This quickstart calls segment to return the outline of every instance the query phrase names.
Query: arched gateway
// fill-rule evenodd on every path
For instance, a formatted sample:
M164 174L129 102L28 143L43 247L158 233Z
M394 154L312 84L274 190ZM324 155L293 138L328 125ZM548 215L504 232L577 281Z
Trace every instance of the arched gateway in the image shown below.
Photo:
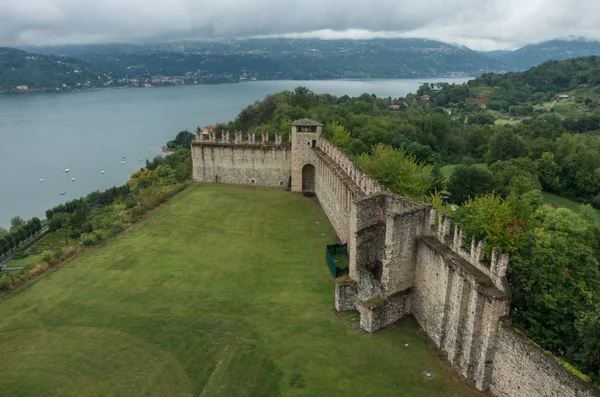
M306 164L302 169L302 193L315 193L315 167L311 164Z

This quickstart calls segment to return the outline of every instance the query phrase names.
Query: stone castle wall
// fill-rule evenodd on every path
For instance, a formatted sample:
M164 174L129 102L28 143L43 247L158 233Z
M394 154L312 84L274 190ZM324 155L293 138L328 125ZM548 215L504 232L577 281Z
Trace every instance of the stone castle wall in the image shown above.
M239 131L232 140L226 132L219 141L212 133L206 141L200 137L192 144L194 181L287 187L291 177L291 191L302 192L305 184L303 168L314 165L314 186L309 186L315 194L341 241L348 244L349 262L349 279L336 281L335 304L337 310L359 310L361 329L373 333L411 313L435 345L464 378L474 383L479 390L489 390L496 396L600 396L598 389L574 376L553 358L507 324L510 292L506 277L509 257L493 249L490 263L484 262L484 243L474 239L467 242L463 231L453 226L450 219L425 206L391 194L357 167L344 153L320 135L320 124L309 121L303 131L292 125L291 146L282 142L280 134L272 144L264 134L261 142L255 142L253 133L245 138Z
M490 266L481 261L483 254L483 244L472 241L469 250L465 246L464 233L458 228L454 229L453 238L450 234L451 224L449 219L432 209L428 214L428 228L418 240L418 250L413 301L413 314L437 347L443 351L450 363L458 366L463 377L473 380L478 388L483 390L488 389L492 370L491 364L497 343L496 334L500 318L508 314L508 295L504 292L506 268L508 264L508 257L494 250Z
M313 161L316 168L316 193L320 203L335 229L340 241L344 243L353 244L353 229L351 225L351 214L355 201L367 196L385 190L369 176L363 173L350 159L347 155L322 136L318 136L315 149L313 151L315 157Z
M241 184L276 187L287 187L291 174L291 151L289 146L279 142L273 143L265 141L257 142L252 139L242 140L240 134L233 140L229 140L229 134L224 134L221 140L217 140L212 137L207 141L196 141L192 143L193 172L193 178L195 182L212 183Z
M576 397L591 397L600 395L599 389L570 373L551 356L523 335L512 328L507 319L500 324L498 335L498 343L494 358L490 390L495 395L504 397L515 396Z

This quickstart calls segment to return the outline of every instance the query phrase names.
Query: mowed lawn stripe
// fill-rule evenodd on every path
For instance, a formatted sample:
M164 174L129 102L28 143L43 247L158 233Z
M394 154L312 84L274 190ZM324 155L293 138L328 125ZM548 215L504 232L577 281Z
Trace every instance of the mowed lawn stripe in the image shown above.
M234 396L321 395L368 396L480 396L449 375L428 342L413 326L398 326L369 336L351 328L332 313L334 285L324 261L325 245L335 241L334 233L318 204L304 197L277 189L215 185L193 185L161 207L151 216L116 238L73 258L20 292L0 302L0 391L11 396L93 395L102 396L154 395L161 396L213 395ZM421 376L426 369L436 374L430 380Z

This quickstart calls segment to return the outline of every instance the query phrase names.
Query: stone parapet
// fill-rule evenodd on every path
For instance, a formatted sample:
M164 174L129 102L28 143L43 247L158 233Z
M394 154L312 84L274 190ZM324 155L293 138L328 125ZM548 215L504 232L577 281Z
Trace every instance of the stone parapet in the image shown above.
M507 294L511 294L506 277L507 270L509 262L509 255L497 249L493 249L490 263L484 262L484 248L485 242L474 237L469 241L467 241L467 234L459 227L452 224L451 218L433 208L429 208L427 223L428 227L423 234L433 237L443 244L447 246L451 247L452 251L458 255L481 272L491 279L495 287Z

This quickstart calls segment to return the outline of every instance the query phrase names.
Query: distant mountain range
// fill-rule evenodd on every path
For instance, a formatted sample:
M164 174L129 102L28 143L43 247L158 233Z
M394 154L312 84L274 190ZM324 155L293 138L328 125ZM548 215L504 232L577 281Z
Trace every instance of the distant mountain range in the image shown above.
M38 90L73 89L102 86L106 87L127 86L222 83L249 80L370 78L415 78L465 76L476 76L488 72L500 73L524 70L546 61L600 54L600 42L584 40L557 40L526 46L515 51L476 51L464 46L422 39L326 40L273 38L267 39L225 40L201 42L183 42L149 45L113 44L24 48L31 53L0 47L0 93L20 91L15 87L27 85Z
M481 52L482 54L502 62L508 69L518 71L525 70L549 60L561 60L571 58L595 55L600 55L600 42L581 39L576 40L554 40L541 43L528 45L514 51L503 51Z

